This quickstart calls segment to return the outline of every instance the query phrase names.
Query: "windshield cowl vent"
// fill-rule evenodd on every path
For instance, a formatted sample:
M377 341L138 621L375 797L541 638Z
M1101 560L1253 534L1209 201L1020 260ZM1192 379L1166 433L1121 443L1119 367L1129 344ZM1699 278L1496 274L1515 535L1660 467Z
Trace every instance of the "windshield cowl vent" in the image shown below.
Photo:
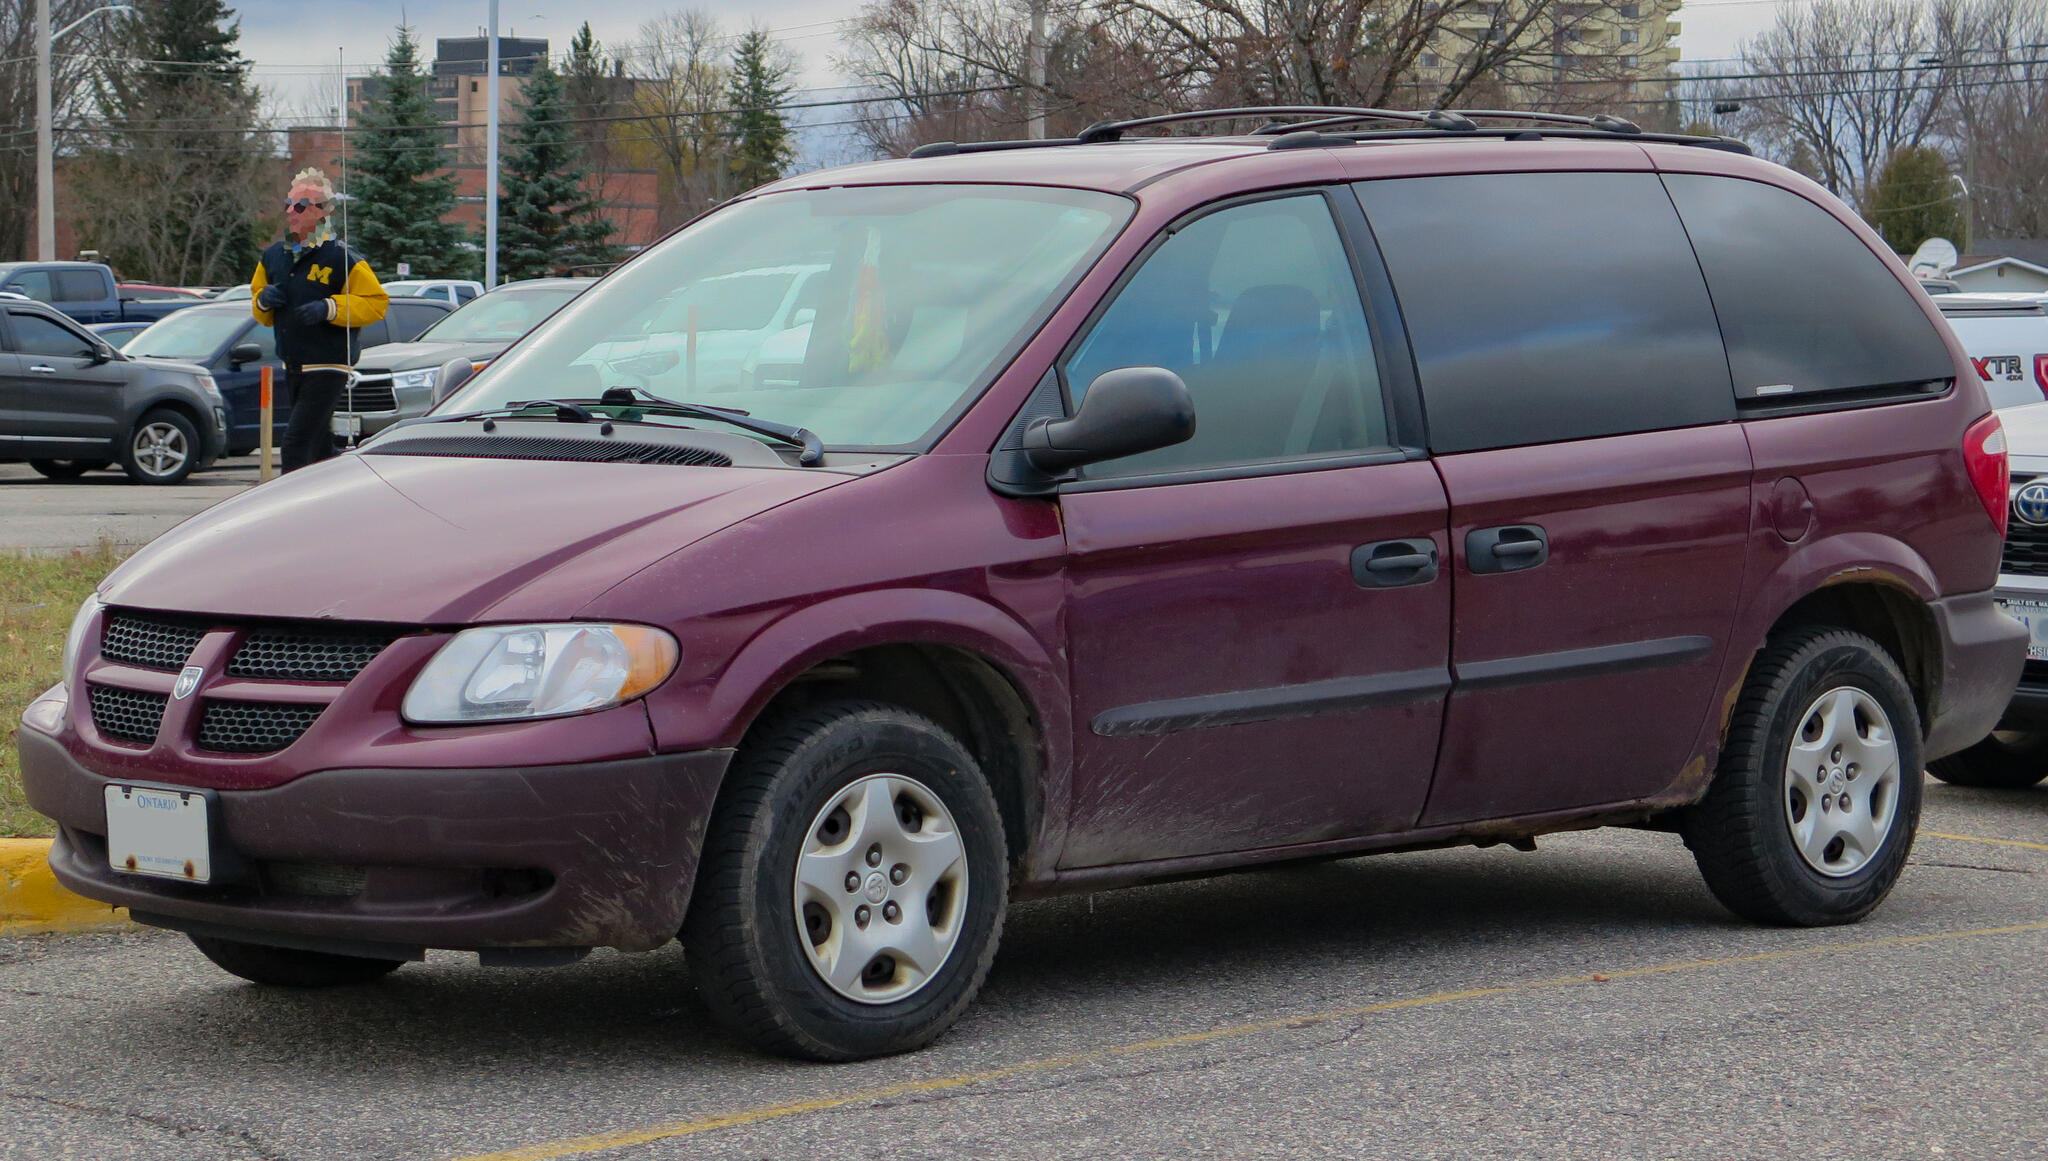
M496 459L537 460L656 465L730 467L734 461L724 452L693 446L672 446L620 440L510 435L482 438L466 436L427 436L381 441L362 450L361 454Z

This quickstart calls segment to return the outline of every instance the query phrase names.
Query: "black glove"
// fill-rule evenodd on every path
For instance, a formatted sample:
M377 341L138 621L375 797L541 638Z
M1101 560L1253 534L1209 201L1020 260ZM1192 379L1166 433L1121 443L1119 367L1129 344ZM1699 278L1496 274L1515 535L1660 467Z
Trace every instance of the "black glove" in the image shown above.
M294 309L292 313L294 320L301 325L311 325L328 321L329 299L322 298L314 301L302 304Z
M284 289L281 285L273 283L266 285L257 297L257 305L264 310L274 312L284 305L286 300Z

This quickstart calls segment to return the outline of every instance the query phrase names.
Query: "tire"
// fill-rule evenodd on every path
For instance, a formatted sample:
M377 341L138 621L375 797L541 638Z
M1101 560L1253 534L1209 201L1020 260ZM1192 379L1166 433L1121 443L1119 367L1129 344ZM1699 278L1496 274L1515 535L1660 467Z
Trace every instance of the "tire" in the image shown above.
M1921 800L1922 739L1915 702L1895 662L1870 638L1842 629L1812 627L1793 630L1771 640L1755 659L1728 729L1719 766L1705 798L1681 815L1681 832L1713 894L1734 913L1762 924L1816 926L1856 922L1875 908L1898 880L1914 840ZM1811 764L1821 781L1802 773Z
M270 946L192 934L188 937L203 955L229 973L258 984L304 988L320 988L373 982L399 968L404 961L368 958Z
M1929 772L1942 781L1957 786L1986 789L2028 789L2048 777L2048 731L1996 731L1977 743L1957 753L1930 763Z
M182 482L200 463L200 443L196 429L184 416L172 411L159 409L146 413L122 442L119 458L120 465L133 481L144 484L168 485Z
M110 462L105 460L60 460L39 459L29 461L31 469L50 480L73 480L88 472L105 468Z
M715 1019L738 1038L769 1052L822 1061L853 1060L913 1050L941 1036L972 1000L993 961L1007 907L1008 861L1002 822L993 795L970 753L944 729L917 714L883 704L837 701L769 726L742 752L714 813L683 935L691 977Z

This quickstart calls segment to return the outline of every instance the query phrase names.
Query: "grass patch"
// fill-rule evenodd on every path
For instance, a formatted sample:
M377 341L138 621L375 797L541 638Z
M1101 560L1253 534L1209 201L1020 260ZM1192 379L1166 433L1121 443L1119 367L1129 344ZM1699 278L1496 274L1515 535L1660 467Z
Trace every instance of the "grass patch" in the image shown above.
M0 551L0 837L46 837L55 833L52 822L27 807L22 794L17 741L21 716L31 700L62 678L62 649L69 625L80 604L131 550L103 543L99 548L55 556L36 556Z

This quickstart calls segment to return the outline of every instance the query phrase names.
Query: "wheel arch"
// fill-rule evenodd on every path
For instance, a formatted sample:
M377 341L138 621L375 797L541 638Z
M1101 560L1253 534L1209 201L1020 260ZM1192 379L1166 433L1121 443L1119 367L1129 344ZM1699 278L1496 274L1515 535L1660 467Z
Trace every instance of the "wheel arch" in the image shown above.
M1781 611L1766 636L1771 639L1796 626L1823 625L1850 630L1871 638L1897 664L1912 693L1924 736L1931 725L1939 703L1943 658L1941 635L1930 607L1913 588L1892 575L1872 569L1835 575Z

